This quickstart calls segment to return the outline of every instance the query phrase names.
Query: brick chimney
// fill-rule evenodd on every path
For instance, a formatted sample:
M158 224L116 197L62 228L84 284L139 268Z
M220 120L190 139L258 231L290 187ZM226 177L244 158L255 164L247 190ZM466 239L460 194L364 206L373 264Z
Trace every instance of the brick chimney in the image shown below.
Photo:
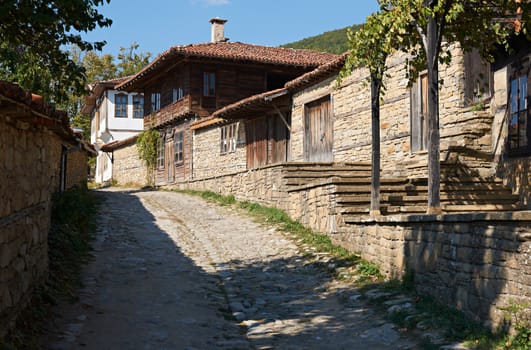
M229 40L228 38L225 38L224 33L224 25L227 21L227 20L216 17L217 18L213 18L210 20L211 26L211 42L214 43L225 42Z

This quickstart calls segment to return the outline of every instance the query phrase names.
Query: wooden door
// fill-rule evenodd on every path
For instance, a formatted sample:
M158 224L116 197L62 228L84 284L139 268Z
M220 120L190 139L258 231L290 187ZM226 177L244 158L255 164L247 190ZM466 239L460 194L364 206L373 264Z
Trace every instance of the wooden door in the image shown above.
M251 169L266 165L267 163L267 122L265 117L256 119L246 122L247 153L247 168Z
M175 166L173 158L174 150L173 151L174 147L173 139L171 139L171 141L165 143L165 155L166 173L166 182L169 183L174 183L175 181Z
M269 124L268 129L270 133L269 141L270 145L270 153L268 156L268 164L274 164L283 162L287 161L288 148L289 144L289 131L283 120L277 115L273 115L268 118ZM288 113L286 122L290 124L290 118Z
M328 162L333 161L333 123L331 109L330 96L324 98L313 102L306 105L305 111L304 130L304 157L305 161L320 162Z

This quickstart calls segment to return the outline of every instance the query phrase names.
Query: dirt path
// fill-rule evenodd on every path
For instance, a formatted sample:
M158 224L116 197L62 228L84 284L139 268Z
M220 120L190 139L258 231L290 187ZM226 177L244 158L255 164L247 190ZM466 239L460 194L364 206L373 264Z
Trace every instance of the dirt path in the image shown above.
M359 349L417 349L415 342L405 336L362 303L356 290L331 279L322 267L306 260L300 250L288 237L272 228L262 226L228 208L221 208L197 198L169 192L145 192L106 190L100 193L105 199L101 211L93 261L87 266L84 276L85 284L79 304L61 307L60 332L49 338L46 346L51 349Z

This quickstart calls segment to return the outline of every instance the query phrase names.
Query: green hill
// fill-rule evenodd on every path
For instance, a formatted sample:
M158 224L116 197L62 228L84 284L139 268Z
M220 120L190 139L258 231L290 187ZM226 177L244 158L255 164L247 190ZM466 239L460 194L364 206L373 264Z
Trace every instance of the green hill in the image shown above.
M307 38L294 42L282 45L280 46L286 48L305 49L309 49L317 51L339 54L343 53L348 50L348 40L346 32L348 27L325 32L319 35ZM350 26L351 30L356 31L362 26L357 24Z

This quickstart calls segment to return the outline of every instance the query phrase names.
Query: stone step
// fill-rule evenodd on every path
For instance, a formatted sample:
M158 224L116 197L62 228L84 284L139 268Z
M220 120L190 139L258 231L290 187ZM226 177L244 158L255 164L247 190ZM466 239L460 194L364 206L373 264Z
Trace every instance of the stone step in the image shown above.
M472 202L488 202L492 203L505 202L517 202L520 196L506 193L485 193L481 194L477 193L467 193L455 192L453 193L441 193L440 197L441 201L448 202L461 202L465 201ZM388 194L384 193L380 195L381 202L390 202L394 203L399 202L420 202L427 201L427 194L416 195ZM355 194L357 195L340 195L336 202L340 203L353 203L366 202L370 197L370 191L363 195Z
M350 178L368 178L370 181L370 171L358 170L360 171L348 171L336 172L320 171L316 172L310 171L303 171L289 172L284 174L283 177L289 179L296 178L294 179L301 178L327 178L331 177Z
M525 209L522 205L516 204L473 204L463 205L441 204L442 213L482 212L497 211L513 211ZM382 215L413 214L424 214L427 210L427 205L415 205L403 206L389 205L391 206L382 205L380 208ZM359 222L359 216L361 216L369 214L369 206L353 206L341 209L339 212L345 223L354 222Z
M282 170L287 173L292 172L304 171L311 172L339 172L360 171L371 171L371 165L353 165L341 167L333 166L302 166L292 166L286 167Z

